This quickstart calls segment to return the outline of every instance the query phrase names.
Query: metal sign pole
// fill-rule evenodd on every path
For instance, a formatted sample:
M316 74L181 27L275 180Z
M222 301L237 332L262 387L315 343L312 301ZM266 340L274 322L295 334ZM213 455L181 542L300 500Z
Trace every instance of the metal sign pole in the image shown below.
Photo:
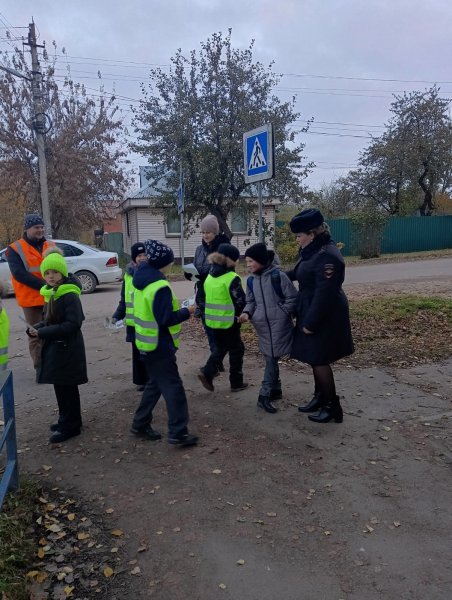
M178 204L178 208L180 216L180 229L181 233L180 242L181 268L184 264L184 197L183 180L183 176L182 161L180 164L180 184L179 191L180 197L177 199L179 200Z
M181 262L181 266L185 265L184 264L184 214L185 213L181 212L180 217L180 227L181 231L180 246Z
M262 185L261 181L257 181L258 191L258 207L259 213L258 230L259 242L263 242L264 241L263 234L263 225L262 204Z
M244 174L244 179L246 184L257 184L258 196L258 234L259 242L264 242L263 222L262 181L270 179L274 177L274 151L273 130L272 125L270 123L244 133L243 138Z

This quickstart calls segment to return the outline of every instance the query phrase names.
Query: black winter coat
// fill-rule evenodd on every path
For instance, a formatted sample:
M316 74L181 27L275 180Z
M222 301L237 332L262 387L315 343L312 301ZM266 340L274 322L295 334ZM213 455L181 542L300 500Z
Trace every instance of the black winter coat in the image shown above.
M211 265L207 257L214 252L216 252L220 244L226 243L230 243L230 239L224 234L220 233L208 244L203 240L201 244L196 248L194 260L193 262L199 274L196 277L196 304L201 313L204 314L205 302L205 298L204 283L210 271Z
M354 352L349 315L348 301L342 289L345 273L345 266L343 258L328 233L317 237L300 252L300 258L293 270L287 273L290 279L298 281L299 289L297 300L297 321L291 356L296 359L312 365L324 365L332 363ZM303 327L314 333L310 334L303 333Z
M47 314L42 322L37 325L39 339L42 340L42 348L41 361L37 379L38 383L44 383L60 385L80 385L88 382L84 342L81 329L84 316L79 296L78 294L71 292L63 295L54 301L55 316L50 324ZM70 274L65 283L77 283ZM46 313L48 313L48 305L46 305Z

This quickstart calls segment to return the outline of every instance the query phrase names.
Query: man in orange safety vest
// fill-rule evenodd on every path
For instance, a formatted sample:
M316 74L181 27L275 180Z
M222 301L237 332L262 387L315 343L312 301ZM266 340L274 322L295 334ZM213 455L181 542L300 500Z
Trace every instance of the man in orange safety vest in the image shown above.
M44 298L39 292L44 283L40 271L40 267L46 249L53 244L45 239L44 221L39 214L27 214L24 221L24 233L22 238L12 243L8 248L6 254L12 276L12 282L17 302L23 311L26 322L32 326L42 320ZM35 369L39 366L41 350L40 342L37 337L29 337L29 350Z

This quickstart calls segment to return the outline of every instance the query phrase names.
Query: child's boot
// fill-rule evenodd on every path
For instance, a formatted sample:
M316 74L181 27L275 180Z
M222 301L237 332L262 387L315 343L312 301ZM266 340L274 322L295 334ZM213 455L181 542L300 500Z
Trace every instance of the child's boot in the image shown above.
M258 399L257 404L258 407L263 409L267 412L273 414L277 412L277 408L273 405L268 396L259 395Z

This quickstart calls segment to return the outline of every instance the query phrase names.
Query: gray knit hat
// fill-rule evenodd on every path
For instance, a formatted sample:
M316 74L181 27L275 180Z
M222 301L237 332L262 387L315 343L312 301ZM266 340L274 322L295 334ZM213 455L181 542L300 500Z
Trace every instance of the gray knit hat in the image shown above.
M213 233L216 235L220 234L219 233L219 224L217 219L214 215L210 214L208 214L201 222L201 231L204 232L209 232Z

